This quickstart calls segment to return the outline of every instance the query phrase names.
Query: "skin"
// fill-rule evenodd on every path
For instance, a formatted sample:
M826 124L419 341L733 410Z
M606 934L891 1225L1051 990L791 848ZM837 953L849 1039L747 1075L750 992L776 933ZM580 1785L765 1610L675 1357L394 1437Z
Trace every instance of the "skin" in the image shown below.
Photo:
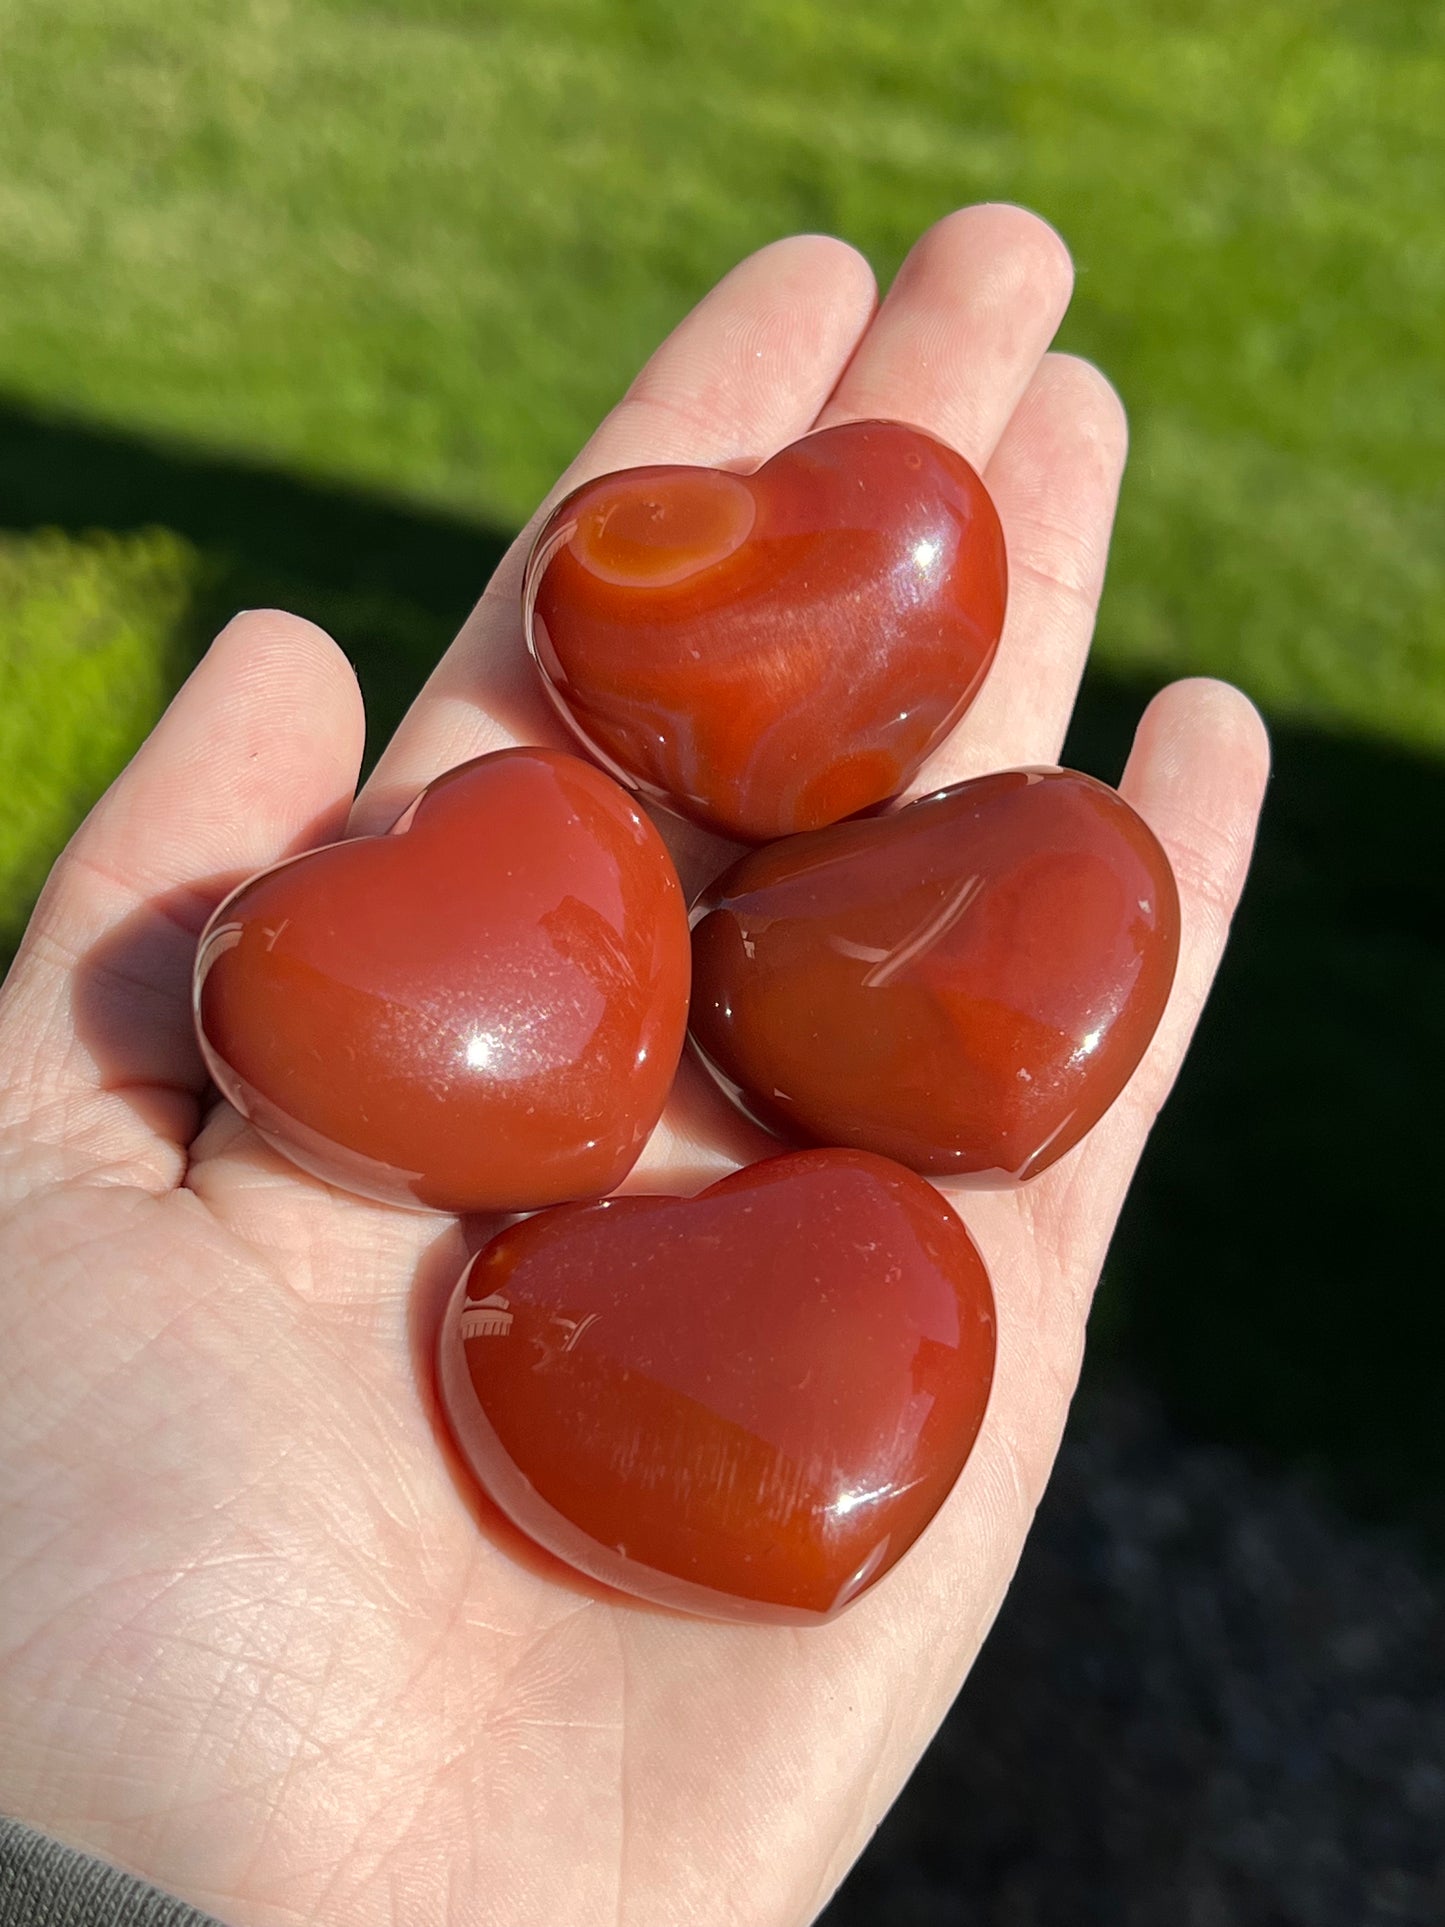
M212 904L243 874L342 829L384 829L420 786L459 760L516 740L562 743L525 661L516 612L525 532L354 803L363 722L355 681L339 648L297 617L252 612L231 623L57 865L0 1001L0 1266L8 1308L0 1372L0 1808L109 1857L242 1927L384 1927L391 1923L782 1927L813 1918L893 1799L959 1687L1001 1602L1053 1460L1078 1372L1088 1303L1127 1182L1194 1029L1243 879L1268 762L1263 725L1242 695L1212 681L1175 683L1145 711L1121 788L1165 843L1183 895L1183 954L1168 1014L1132 1084L1088 1140L1026 1190L959 1199L995 1281L1002 1337L991 1413L962 1481L916 1552L847 1615L823 1629L722 1626L668 1616L583 1587L501 1530L440 1448L428 1361L437 1315L470 1243L459 1225L353 1200L299 1175L207 1097L186 1011L194 940ZM1122 406L1096 369L1047 349L1071 291L1068 253L1047 225L1013 207L972 207L920 238L881 308L866 263L837 240L780 241L736 267L663 345L557 487L640 462L751 463L820 422L897 416L948 440L986 473L1009 535L1012 603L998 662L974 709L916 787L1057 756L1088 646L1126 443ZM767 1148L687 1071L631 1188L690 1191ZM674 839L690 889L732 854L696 831Z

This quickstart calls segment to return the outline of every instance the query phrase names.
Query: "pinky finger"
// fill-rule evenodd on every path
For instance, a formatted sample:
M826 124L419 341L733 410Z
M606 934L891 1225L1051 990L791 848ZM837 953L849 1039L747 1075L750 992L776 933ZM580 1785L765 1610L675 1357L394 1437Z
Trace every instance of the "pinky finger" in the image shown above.
M1083 1306L1093 1289L1118 1213L1152 1124L1174 1084L1213 982L1246 877L1269 766L1268 738L1258 712L1240 692L1223 683L1200 679L1177 682L1156 695L1142 717L1119 790L1153 829L1169 857L1180 890L1181 928L1179 962L1167 1009L1143 1060L1124 1092L1078 1148L1021 1194L1035 1231L1047 1233L1071 1289L1060 1302Z
M1181 942L1179 964L1168 1008L1141 1067L1108 1120L1108 1138L1134 1162L1152 1123L1174 1083L1212 985L1245 882L1269 770L1269 743L1263 720L1248 699L1228 683L1193 678L1170 685L1154 698L1142 717L1121 783L1120 792L1157 834L1174 870L1181 901Z

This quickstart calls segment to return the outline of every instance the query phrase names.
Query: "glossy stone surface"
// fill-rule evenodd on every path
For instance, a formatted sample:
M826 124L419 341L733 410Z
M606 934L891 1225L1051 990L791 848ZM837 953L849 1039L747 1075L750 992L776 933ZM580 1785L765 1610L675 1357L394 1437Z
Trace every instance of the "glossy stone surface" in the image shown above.
M519 748L469 762L430 784L389 835L338 843L283 864L247 882L217 910L201 939L195 972L195 1020L216 1085L270 1142L309 1172L369 1197L449 1212L526 1209L608 1192L627 1174L658 1118L674 1074L685 1025L688 973L686 910L674 870L654 827L610 778L573 756Z
M1179 899L1167 858L1149 828L1115 792L1086 775L1060 770L1007 771L957 785L885 817L835 827L750 853L714 884L695 910L692 1041L724 1087L759 1121L781 1133L871 1149L928 1173L996 1183L1028 1179L1064 1155L1095 1124L1126 1084L1156 1028L1169 994L1179 945Z
M1006 560L1001 525L983 482L964 459L920 430L889 422L861 422L820 431L783 450L750 475L687 467L643 467L602 477L571 494L549 518L532 553L524 597L530 643L550 696L566 721L601 763L657 800L731 837L757 842L828 824L897 794L962 715L984 678L999 639L1006 596Z
M823 1150L776 1157L737 1173L691 1199L639 1195L557 1209L509 1227L477 1256L459 1283L441 1331L439 1367L443 1404L461 1452L484 1489L526 1535L584 1573L645 1599L714 1617L808 1621L830 1617L877 1580L913 1544L954 1484L983 1421L996 1353L993 1302L984 1266L962 1223L932 1187L901 1167L861 1152Z

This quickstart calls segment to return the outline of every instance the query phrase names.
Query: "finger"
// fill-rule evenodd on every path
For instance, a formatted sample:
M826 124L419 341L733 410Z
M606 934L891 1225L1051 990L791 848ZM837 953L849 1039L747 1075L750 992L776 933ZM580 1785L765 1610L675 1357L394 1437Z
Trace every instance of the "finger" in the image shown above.
M194 1128L196 1097L206 1084L189 1017L189 978L197 934L214 906L243 876L302 846L339 833L354 787L364 735L361 702L353 671L333 642L311 623L277 612L248 612L224 629L139 752L77 832L46 886L0 1003L0 1058L5 1112L72 1144L83 1157L120 1163L156 1153L155 1135L183 1147ZM172 1156L156 1156L154 1171L170 1172Z
M1249 700L1229 684L1202 678L1175 683L1160 693L1144 712L1120 786L1121 793L1151 826L1168 855L1179 888L1181 904L1181 955L1168 1008L1115 1127L1136 1152L1174 1083L1213 982L1245 880L1269 771L1269 742L1263 721Z
M1158 695L1143 717L1121 788L1163 842L1179 881L1182 913L1181 955L1169 1007L1147 1057L1123 1098L1068 1158L1019 1191L957 1193L956 1203L985 1256L998 1304L999 1354L988 1416L977 1449L918 1553L876 1595L880 1615L891 1609L901 1622L905 1671L941 1654L946 1671L930 1709L922 1694L923 1731L942 1710L1002 1596L1054 1459L1078 1372L1087 1304L1121 1202L1152 1119L1175 1077L1213 979L1246 872L1268 768L1268 746L1262 722L1244 696L1223 684L1200 680L1175 684ZM957 1644L937 1647L937 1625L957 1628Z
M563 477L506 557L488 590L403 721L357 804L352 829L365 834L387 826L425 783L462 760L517 741L568 743L540 693L523 641L520 608L521 573L536 529L555 501L584 481L614 469L658 461L716 465L760 461L808 430L868 323L876 298L871 272L855 250L825 237L804 236L775 243L741 263L695 308L660 348Z
M1128 430L1122 403L1104 376L1088 363L1063 354L1046 356L1019 403L985 472L1006 531L1009 575L1008 608L998 656L965 722L919 773L911 792L917 795L989 770L1057 760L1091 643L1127 448Z
M1079 1148L1024 1192L1034 1194L1033 1222L1046 1227L1066 1274L1086 1292L1102 1262L1113 1224L1154 1120L1172 1088L1212 985L1247 872L1269 770L1269 743L1263 722L1248 699L1231 686L1204 678L1175 683L1157 695L1144 713L1119 789L1154 831L1167 854L1179 888L1181 919L1180 958L1167 1008L1142 1062L1124 1092Z
M909 253L873 323L821 415L819 425L874 417L912 422L955 448L982 471L1060 323L1072 292L1072 266L1063 241L1047 223L1022 208L988 204L952 213L924 234Z

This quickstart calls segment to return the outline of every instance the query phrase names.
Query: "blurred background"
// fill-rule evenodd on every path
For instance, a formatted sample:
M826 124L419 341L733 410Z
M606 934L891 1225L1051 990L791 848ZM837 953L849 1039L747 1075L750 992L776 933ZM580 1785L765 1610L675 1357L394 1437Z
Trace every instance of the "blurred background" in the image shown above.
M1059 225L1076 254L1079 292L1062 343L1101 362L1129 404L1135 440L1097 648L1068 759L1113 780L1141 705L1163 679L1200 670L1237 679L1269 717L1278 764L1239 934L1185 1080L1162 1121L1111 1259L1086 1378L1059 1476L990 1647L914 1785L828 1914L828 1927L1092 1927L1355 1927L1445 1920L1445 1309L1435 1093L1445 1072L1445 486L1444 11L1432 0L1038 0L728 0L186 0L0 0L0 962L62 841L220 623L237 607L279 602L326 625L358 662L377 742L452 634L508 537L657 340L742 253L789 230L826 229L860 245L886 280L921 227L971 199L1022 200Z

